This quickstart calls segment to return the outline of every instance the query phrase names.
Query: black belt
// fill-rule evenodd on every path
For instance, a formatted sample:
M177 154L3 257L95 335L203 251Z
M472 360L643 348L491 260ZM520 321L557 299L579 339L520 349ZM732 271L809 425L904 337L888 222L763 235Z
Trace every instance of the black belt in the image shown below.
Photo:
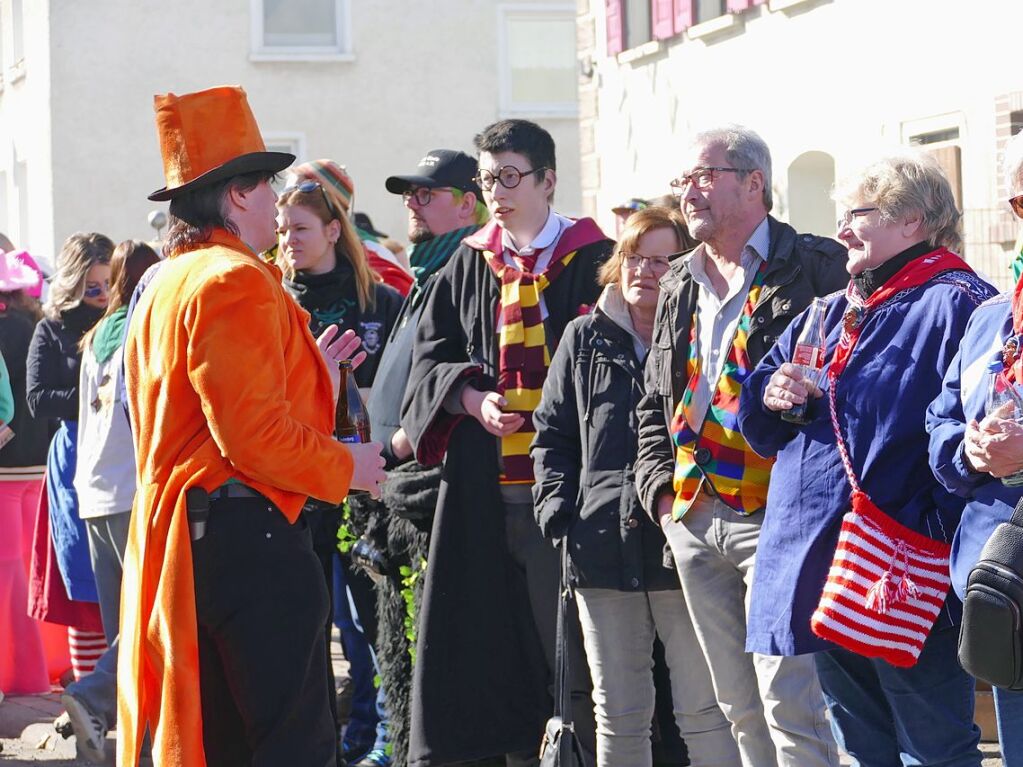
M261 494L246 485L238 483L227 483L212 491L209 495L210 499L247 498L262 498Z

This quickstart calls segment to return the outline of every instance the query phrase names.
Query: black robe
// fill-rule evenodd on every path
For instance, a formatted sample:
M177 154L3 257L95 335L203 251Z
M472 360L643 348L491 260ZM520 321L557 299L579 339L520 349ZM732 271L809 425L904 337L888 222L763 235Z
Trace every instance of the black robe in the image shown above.
M534 628L515 625L515 615L530 614L527 593L513 585L498 477L498 441L472 417L448 415L442 404L451 389L465 380L482 390L496 390L498 347L496 325L500 285L479 251L463 244L439 274L418 328L402 421L420 463L431 466L443 461L444 469L433 526L420 616L414 672L408 767L432 767L538 748L544 722L552 710L546 686L546 661ZM567 324L594 303L601 292L595 276L613 246L590 220L576 223L594 234L543 294L548 313L548 339L552 346L562 335Z

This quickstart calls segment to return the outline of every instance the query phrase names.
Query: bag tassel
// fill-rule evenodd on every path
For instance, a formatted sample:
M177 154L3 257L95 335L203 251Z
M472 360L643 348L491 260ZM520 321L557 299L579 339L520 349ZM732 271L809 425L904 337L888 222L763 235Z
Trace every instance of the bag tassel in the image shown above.
M919 589L910 577L908 556L905 542L899 540L888 569L869 589L865 599L865 606L881 614L885 614L895 605L920 597ZM902 575L896 580L893 570L898 563L902 565Z

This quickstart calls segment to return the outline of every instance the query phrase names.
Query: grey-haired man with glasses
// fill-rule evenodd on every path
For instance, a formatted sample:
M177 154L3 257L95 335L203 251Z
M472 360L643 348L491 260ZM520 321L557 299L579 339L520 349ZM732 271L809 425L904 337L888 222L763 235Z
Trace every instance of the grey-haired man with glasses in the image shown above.
M664 278L651 351L646 366L646 394L639 407L640 433L636 473L641 502L665 533L674 556L687 606L710 670L718 702L730 722L744 767L830 767L838 764L837 748L829 731L812 656L780 657L786 649L772 646L769 638L746 636L747 601L766 498L770 464L751 451L736 427L738 398L731 395L788 325L814 299L848 284L843 246L828 238L799 233L769 215L772 206L771 157L765 142L749 128L731 125L699 133L692 140L681 172L670 184L692 235L702 243L689 255L674 262Z

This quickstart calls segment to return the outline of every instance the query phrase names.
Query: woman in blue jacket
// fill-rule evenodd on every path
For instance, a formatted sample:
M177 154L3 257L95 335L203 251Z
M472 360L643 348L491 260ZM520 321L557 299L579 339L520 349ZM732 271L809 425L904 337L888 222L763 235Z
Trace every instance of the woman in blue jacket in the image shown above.
M1017 502L1023 497L1023 486L1007 486L1000 480L1023 470L1023 427L1012 415L987 413L988 388L993 373L1010 372L1018 388L1021 382L1019 360L1009 361L1009 371L1003 353L1007 342L1016 338L1017 350L1023 325L1023 280L1014 289L983 304L970 319L958 352L946 375L941 393L928 409L927 429L930 434L930 464L936 476L949 491L967 500L953 544L951 559L952 588L962 597L971 570L992 532L1000 523L1008 521ZM1005 767L1023 766L1023 693L994 689L999 738ZM1010 204L1017 216L1023 216L1023 135L1016 134L1007 145L1003 166L1007 188L1012 189Z
M884 159L872 165L838 197L850 207L840 221L838 235L848 248L849 288L827 298L823 329L825 370L821 390L806 382L791 360L808 313L798 316L743 386L739 423L744 436L759 455L776 456L756 564L748 620L747 651L777 655L813 653L837 742L864 767L910 764L977 767L979 732L973 723L973 681L956 662L958 599L951 594L925 628L913 625L916 642L927 636L917 661L906 668L883 659L891 648L907 646L900 634L893 637L877 618L889 610L854 591L855 582L840 594L841 608L862 644L854 653L811 632L811 621L825 588L856 482L888 519L909 529L904 541L915 535L950 544L963 504L939 485L928 471L924 412L938 390L971 314L994 291L949 250L960 245L959 215L948 181L936 164L922 156ZM782 414L809 399L808 423L798 426L782 419ZM829 405L848 448L849 469L843 466ZM886 583L883 563L864 583ZM868 607L861 618L856 607Z

